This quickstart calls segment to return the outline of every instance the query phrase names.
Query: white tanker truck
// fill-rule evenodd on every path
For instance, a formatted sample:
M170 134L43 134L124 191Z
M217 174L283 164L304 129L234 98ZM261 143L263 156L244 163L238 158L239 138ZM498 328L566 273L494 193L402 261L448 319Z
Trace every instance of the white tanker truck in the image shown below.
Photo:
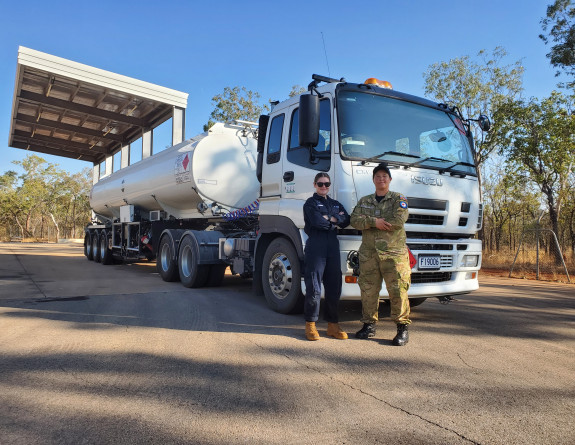
M110 175L94 185L89 199L97 220L85 229L85 254L89 260L109 264L114 260L156 260L158 273L166 281L180 280L185 287L217 286L222 282L226 268L243 277L252 277L255 292L264 294L270 306L278 312L287 313L301 310L303 301L303 252L306 241L302 205L312 193L314 176L320 171L329 172L332 181L331 194L351 212L360 197L373 192L372 169L380 162L386 162L392 171L392 189L408 196L410 215L406 225L408 245L416 261L412 270L412 284L409 295L413 307L429 297L448 298L478 289L477 275L481 264L481 241L474 238L482 223L482 212L469 119L463 119L458 109L392 90L389 84L372 78L360 84L314 75L308 93L275 105L269 115L262 115L258 124L240 121L215 125L208 131ZM339 230L343 282L342 299L359 299L360 293L356 278L360 272L357 251L361 242L361 232L352 228ZM489 130L489 120L481 115L477 121L482 130ZM381 299L388 297L384 286L381 293Z

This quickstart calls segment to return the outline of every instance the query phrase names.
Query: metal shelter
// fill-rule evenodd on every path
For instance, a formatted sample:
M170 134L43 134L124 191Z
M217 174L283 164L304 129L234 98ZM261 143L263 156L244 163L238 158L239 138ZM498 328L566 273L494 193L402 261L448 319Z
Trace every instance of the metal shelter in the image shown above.
M94 163L94 181L112 172L112 156L121 150L121 167L129 166L129 145L142 137L142 159L152 155L153 129L172 117L172 145L184 140L185 111L188 94L58 57L23 47L19 47L17 69L8 146L42 153L88 161ZM106 160L106 172L99 172L99 164Z

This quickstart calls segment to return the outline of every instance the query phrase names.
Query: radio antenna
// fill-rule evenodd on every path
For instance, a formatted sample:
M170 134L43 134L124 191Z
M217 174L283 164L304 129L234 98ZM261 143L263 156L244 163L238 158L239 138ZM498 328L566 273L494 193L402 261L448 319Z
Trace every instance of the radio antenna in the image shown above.
M328 72L328 76L331 77L331 75L329 65L326 48L325 41L324 37L323 32L319 32L321 33L323 45L325 57L326 59L326 63Z

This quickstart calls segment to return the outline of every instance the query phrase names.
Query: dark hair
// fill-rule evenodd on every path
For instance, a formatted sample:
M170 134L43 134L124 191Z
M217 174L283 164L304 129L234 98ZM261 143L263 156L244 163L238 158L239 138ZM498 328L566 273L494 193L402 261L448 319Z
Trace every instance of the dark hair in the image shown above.
M377 173L377 172L382 171L386 172L389 176L391 178L392 176L388 167L386 163L380 163L374 168L372 177L374 178Z
M314 184L317 183L317 182L320 178L325 177L329 180L330 180L330 175L324 172L321 172L317 174L314 179Z

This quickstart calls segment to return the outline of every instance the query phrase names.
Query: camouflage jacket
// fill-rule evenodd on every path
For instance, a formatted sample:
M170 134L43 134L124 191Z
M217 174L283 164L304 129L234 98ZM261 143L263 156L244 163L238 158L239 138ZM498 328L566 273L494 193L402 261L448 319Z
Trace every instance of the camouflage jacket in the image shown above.
M397 192L389 191L379 203L376 199L375 193L361 198L353 210L351 217L351 224L354 228L362 230L362 244L360 248L360 253L367 254L371 251L375 250L381 254L402 254L406 252L406 236L404 225L408 217L408 207L407 200L404 196ZM376 218L382 218L393 226L391 230L380 230L376 228Z

